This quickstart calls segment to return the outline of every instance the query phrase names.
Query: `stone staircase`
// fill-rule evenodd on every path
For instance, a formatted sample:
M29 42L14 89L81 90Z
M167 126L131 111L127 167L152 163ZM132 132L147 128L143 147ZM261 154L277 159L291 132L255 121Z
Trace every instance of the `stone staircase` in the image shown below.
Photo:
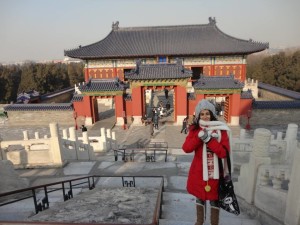
M184 193L164 192L163 196L162 219L160 219L159 224L162 225L194 225L196 220L196 216L195 197ZM228 213L221 209L220 216L220 225L262 225L259 221L251 219L243 212L238 216ZM203 225L210 225L210 211L209 204L207 204L207 216L206 221Z

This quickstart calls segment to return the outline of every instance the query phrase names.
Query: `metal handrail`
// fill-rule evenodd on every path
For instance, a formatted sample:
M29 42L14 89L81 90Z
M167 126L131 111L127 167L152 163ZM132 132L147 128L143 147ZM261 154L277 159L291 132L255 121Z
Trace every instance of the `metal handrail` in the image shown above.
M158 225L161 217L162 209L162 202L164 187L164 177L162 176L119 176L92 175L88 176L70 179L62 181L50 183L48 184L35 186L18 190L2 193L0 193L0 201L1 197L5 197L16 194L25 193L31 191L32 195L24 197L23 196L11 201L0 203L0 207L6 205L10 204L30 198L33 198L34 206L35 206L36 214L41 211L39 207L43 207L37 203L36 194L36 190L40 189L44 189L45 196L42 201L47 205L44 209L48 209L49 207L48 193L55 192L53 191L63 190L63 198L65 202L70 198L65 198L66 194L65 193L65 183L69 183L69 187L73 198L72 188L79 185L87 183L90 190L95 188L95 178L110 177L120 177L122 180L123 187L135 187L135 178L161 178L162 180L160 184L158 196L157 196L155 208L153 216L152 223L147 225ZM26 224L38 224L45 225L60 224L69 225L74 223L50 222L26 221ZM13 224L17 225L24 224L24 221L0 221L0 224ZM107 223L80 223L83 225L107 225ZM47 189L51 186L59 184L63 186L60 188L56 188L52 190ZM72 184L73 180L74 181L86 179L88 180L80 183ZM132 178L133 180L132 182L128 182L123 178ZM130 224L121 224L124 225L132 225ZM143 225L141 224L134 224L137 225ZM114 224L117 225L122 225L120 224ZM90 178L92 180L92 184L91 182Z

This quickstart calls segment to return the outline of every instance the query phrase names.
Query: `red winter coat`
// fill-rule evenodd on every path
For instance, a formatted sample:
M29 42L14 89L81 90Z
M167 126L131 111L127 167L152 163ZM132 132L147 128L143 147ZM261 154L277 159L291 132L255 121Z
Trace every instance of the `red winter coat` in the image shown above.
M198 136L199 131L203 128L195 128L195 125L192 125L189 130L189 132L183 145L182 148L186 153L190 153L194 151L195 153L190 169L188 178L187 183L187 190L189 193L202 200L218 200L218 179L209 179L208 184L211 188L210 192L206 192L204 188L208 182L203 180L203 163L202 158L203 142ZM230 151L229 150L229 139L226 131L221 130L221 137L220 144L216 138L212 138L207 144L207 148L214 152L220 158L226 158L226 150Z

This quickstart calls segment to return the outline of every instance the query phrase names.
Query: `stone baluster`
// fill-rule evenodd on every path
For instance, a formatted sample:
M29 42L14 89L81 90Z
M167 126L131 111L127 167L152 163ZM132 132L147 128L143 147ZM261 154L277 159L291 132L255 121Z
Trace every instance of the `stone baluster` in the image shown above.
M51 146L50 150L51 150L53 162L54 164L59 165L61 166L63 163L62 156L62 152L61 136L60 138L59 133L58 124L56 123L50 123L50 128L51 142L50 146Z
M111 130L109 129L107 129L106 133L107 131L107 142L106 147L107 145L107 149L111 149L112 145L111 147Z
M298 141L297 142L298 125L296 124L288 124L288 128L287 128L285 140L287 144L286 151L286 161L290 166L291 168L293 161L294 157L296 149L297 149Z
M262 169L260 179L260 185L264 186L268 185L269 177L269 170L267 169Z
M282 132L277 132L277 139L278 141L282 140L283 134Z
M29 140L29 138L28 131L26 130L24 131L23 132L24 140Z
M35 132L35 139L39 139L39 132Z
M67 130L68 129L63 129L63 139L67 140L68 139Z
M268 153L271 137L271 132L268 130L263 128L259 128L255 130L254 134L253 149L253 153L255 157L268 157L269 155L269 151Z
M72 141L77 141L77 137L75 129L75 127L69 127L69 132L70 138L68 138Z
M276 189L281 189L282 182L281 177L276 176L275 175L272 179L273 188Z
M275 140L275 135L272 134L271 136L271 140Z
M271 136L271 132L268 130L263 128L259 128L254 131L253 150L250 155L250 159L248 164L242 164L240 171L240 175L238 178L238 182L235 183L235 188L237 195L242 196L248 203L253 204L257 182L259 174L258 175L258 170L261 165L268 165L272 162L268 152Z
M101 134L100 139L100 150L107 151L107 141L105 132L105 128L101 128L100 131Z
M241 140L245 139L246 135L246 130L245 129L241 129L240 132L240 139L243 139Z
M84 132L82 133L83 139L83 143L85 144L89 144L88 132Z
M117 147L116 135L114 131L112 131L112 143L110 144L112 144L111 148L116 149Z

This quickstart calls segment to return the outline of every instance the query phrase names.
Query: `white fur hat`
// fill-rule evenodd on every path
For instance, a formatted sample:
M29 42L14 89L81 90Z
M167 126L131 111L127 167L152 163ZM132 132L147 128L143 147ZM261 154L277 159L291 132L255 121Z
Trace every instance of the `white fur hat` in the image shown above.
M203 100L199 101L195 109L195 117L198 118L199 118L199 115L201 111L206 109L207 110L211 111L213 114L215 118L217 118L216 114L215 107L212 103L205 99L201 99Z

